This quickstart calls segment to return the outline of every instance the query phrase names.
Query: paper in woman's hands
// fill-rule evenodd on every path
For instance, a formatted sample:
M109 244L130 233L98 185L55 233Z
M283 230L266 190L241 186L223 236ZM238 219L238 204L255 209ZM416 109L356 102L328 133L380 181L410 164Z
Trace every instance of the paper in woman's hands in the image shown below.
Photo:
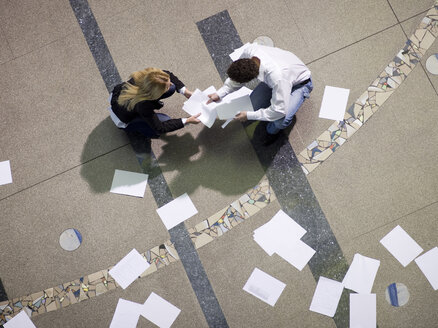
M211 86L203 91L196 89L188 100L183 104L183 110L192 116L199 114L197 113L202 113L198 118L203 124L209 128L214 124L217 114L215 108L217 104L213 102L207 105L207 102L210 98L207 96L216 92L215 86Z

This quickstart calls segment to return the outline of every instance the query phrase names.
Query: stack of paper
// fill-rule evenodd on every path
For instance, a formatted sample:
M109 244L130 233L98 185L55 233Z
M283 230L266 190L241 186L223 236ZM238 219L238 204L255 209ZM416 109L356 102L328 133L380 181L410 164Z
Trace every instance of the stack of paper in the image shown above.
M251 94L252 90L245 87L240 88L240 89L225 96L220 102L216 103L216 109L218 118L222 120L226 120L234 118L237 113L244 111L254 111L249 95Z
M216 89L212 86L203 91L196 89L193 93L191 97L185 102L182 109L192 116L196 115L200 113L202 114L198 118L203 124L209 128L214 124L217 114L215 108L217 103L206 104L209 99L208 95L216 92Z
M405 267L419 255L424 251L398 224L393 230L380 240L380 242L401 264Z
M8 160L9 161L4 161L0 162L0 185L3 185L12 183L12 177L10 165L10 161Z
M136 249L134 249L129 253L111 269L108 272L123 289L125 289L145 271L149 268L150 264L146 260Z
M243 288L247 292L258 298L263 301L272 306L274 306L284 289L286 285L282 282L266 273L257 268L255 268L252 273L247 282Z
M36 327L31 320L24 310L23 310L6 323L4 324L4 328L36 328Z
M276 253L296 268L301 271L315 253L313 249L299 239L306 233L306 230L297 223L284 212L281 209L269 222L255 230L253 237L256 242L271 256Z
M216 89L212 86L211 86L203 91L196 89L188 100L183 104L183 110L192 116L201 113L201 114L198 118L203 124L210 128L214 123L217 117L222 120L228 120L227 122L231 121L235 115L242 111L254 111L252 105L249 95L253 91L245 87L243 87L238 90L227 95L219 102L213 102L206 104L209 99L208 95L216 92Z
M194 215L198 213L198 212L194 205L189 196L185 193L167 204L157 209L157 212L164 224L168 230L170 229Z
M136 328L140 315L141 315L156 325L161 328L169 328L174 322L181 311L181 310L154 293L151 293L147 300L142 304L137 303L126 300L120 298L117 305L110 327L111 328Z

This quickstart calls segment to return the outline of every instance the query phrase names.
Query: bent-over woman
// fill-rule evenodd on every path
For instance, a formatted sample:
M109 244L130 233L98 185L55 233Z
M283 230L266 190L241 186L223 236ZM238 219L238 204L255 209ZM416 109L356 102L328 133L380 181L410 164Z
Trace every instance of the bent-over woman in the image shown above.
M146 69L132 73L129 80L114 87L110 100L111 103L110 114L113 121L117 127L132 132L138 132L149 138L158 138L162 134L183 128L186 124L196 124L200 122L197 118L200 114L187 118L172 119L168 115L161 113L156 113L156 111L162 108L164 104L161 100L169 97L177 91L182 94L187 98L190 98L192 92L185 87L184 83L179 80L172 72L155 68L146 68Z

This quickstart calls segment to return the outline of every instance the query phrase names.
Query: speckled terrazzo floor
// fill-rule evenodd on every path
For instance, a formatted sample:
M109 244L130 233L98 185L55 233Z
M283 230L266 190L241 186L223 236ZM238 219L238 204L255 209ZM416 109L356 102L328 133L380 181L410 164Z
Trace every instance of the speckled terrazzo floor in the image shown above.
M37 327L108 327L119 296L142 303L151 292L156 292L183 310L174 327L320 327L348 327L348 294L344 294L334 320L307 310L319 275L341 279L355 252L376 258L383 262L372 291L377 294L377 322L380 327L432 327L438 320L435 309L438 297L414 263L403 269L377 241L399 223L427 250L438 245L436 230L438 179L435 130L438 78L424 70L426 57L437 52L437 12L432 1L409 2L400 0L320 4L298 1L271 1L171 2L61 1L32 1L0 2L0 82L3 87L0 160L11 160L14 184L0 186L1 242L2 253L0 319L1 323L25 308ZM244 126L234 122L226 129L191 126L148 144L136 136L125 136L113 126L106 113L108 90L132 71L150 65L173 70L190 88L220 87L230 50L261 35L269 35L277 46L294 52L311 68L315 90L297 114L297 120L286 141L264 149L253 137L254 125ZM308 230L307 243L317 250L317 255L301 273L278 258L268 258L252 240L252 231L271 218L280 207ZM285 282L289 287L273 309L241 290L255 265ZM128 290L121 290L106 271L134 247L153 265ZM187 191L200 212L168 233L154 210ZM325 84L352 89L344 122L333 123L317 117ZM144 199L117 196L109 193L114 168L151 174ZM406 306L394 309L385 300L385 287L396 281L407 285L412 296ZM59 233L73 226L81 231L84 241L79 249L69 254L58 246ZM172 97L166 104L169 115L181 117L182 98ZM147 327L153 325L142 318L138 326Z

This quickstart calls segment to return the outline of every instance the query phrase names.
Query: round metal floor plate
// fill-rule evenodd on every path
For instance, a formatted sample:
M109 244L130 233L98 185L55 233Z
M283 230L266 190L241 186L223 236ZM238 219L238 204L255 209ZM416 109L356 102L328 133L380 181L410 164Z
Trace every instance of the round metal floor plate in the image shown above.
M273 47L274 46L274 42L273 41L270 37L266 36L258 36L253 42L258 44L261 45Z
M410 295L406 285L405 285L401 283L393 283L387 287L385 294L388 303L395 307L399 307L404 305L408 302Z
M61 246L64 250L70 251L74 251L75 250L81 245L82 241L82 237L80 232L76 229L71 228L66 230L60 235L59 242Z
M438 75L438 54L433 54L427 59L426 64L426 68L430 73L434 75Z

